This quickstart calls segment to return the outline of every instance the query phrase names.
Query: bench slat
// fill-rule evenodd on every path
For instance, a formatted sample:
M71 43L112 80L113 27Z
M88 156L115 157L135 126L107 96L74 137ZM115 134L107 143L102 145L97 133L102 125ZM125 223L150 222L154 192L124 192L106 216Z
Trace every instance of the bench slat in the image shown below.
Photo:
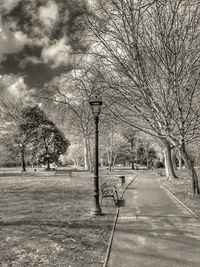
M118 194L117 189L115 185L107 185L107 184L105 181L104 183L100 185L101 193L102 193L101 196L101 203L103 199L103 198L110 197L112 197L115 204L116 206L118 202Z

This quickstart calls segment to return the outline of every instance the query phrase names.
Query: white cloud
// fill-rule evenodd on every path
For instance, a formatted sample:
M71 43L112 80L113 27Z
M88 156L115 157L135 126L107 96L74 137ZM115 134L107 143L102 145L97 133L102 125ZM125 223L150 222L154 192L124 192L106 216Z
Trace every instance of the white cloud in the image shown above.
M10 94L16 97L20 97L25 95L23 94L26 94L27 90L27 86L24 81L24 78L23 77L20 77L16 78L13 82L7 89Z
M45 64L46 63L51 63L53 68L57 67L66 63L67 59L69 59L69 57L68 53L70 52L71 48L69 45L66 45L66 38L64 37L59 40L55 40L53 44L49 46L43 48L42 53L41 51L41 56Z
M30 101L32 97L35 92L35 90L33 89L28 88L28 87L25 82L23 77L10 74L6 74L4 75L0 75L0 81L1 95L7 96L11 96L15 98L21 98L26 101Z
M41 6L39 9L39 18L40 20L46 28L48 30L52 30L52 29L59 18L59 16L58 7L56 3L52 1L49 1L45 6Z
M36 65L42 63L42 60L36 57L32 56L26 56L26 58L25 58L21 61L19 65L21 68L25 68L28 63L30 63Z
M21 31L16 31L14 34L14 39L18 45L19 48L21 49L28 41L28 36Z
M18 52L23 49L24 45L28 42L28 38L26 34L25 34L21 31L11 32L6 24L3 24L1 17L0 18L0 61L3 59L6 54L10 54L13 53Z
M9 13L22 1L20 0L0 0L0 10L1 10L6 13L8 14Z
M35 37L30 40L29 45L40 47L48 46L49 45L49 41L50 41L48 37L49 36L44 36L40 38L39 37Z

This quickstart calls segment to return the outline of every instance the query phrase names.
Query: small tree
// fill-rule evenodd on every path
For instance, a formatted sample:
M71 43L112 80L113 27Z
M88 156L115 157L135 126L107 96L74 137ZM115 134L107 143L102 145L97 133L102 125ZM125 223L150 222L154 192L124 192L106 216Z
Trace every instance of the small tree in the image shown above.
M48 120L48 124L44 125L43 123L37 130L37 145L35 148L34 155L35 161L39 162L40 163L46 163L47 165L47 170L50 170L50 163L54 162L57 163L60 156L61 155L65 153L70 144L69 140L66 139L61 131L57 128L53 122L49 121Z

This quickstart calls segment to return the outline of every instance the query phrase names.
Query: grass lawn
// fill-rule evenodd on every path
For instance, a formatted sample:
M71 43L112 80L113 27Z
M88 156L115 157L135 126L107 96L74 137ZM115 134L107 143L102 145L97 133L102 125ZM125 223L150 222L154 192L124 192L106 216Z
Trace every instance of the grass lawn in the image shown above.
M178 175L179 179L166 180L166 177L164 176L160 177L160 182L166 187L180 200L188 207L200 217L200 196L193 196L191 193L191 180L189 177L187 170L183 169L185 170L180 170L176 171L177 175ZM199 186L200 184L200 169L196 169L199 179Z
M1 174L0 181L0 266L5 267L19 267L36 266L77 267L81 266L86 267L92 266L96 267L101 266L105 256L116 210L112 202L102 206L102 210L105 215L97 218L90 217L90 212L93 201L93 178L92 174L85 172L74 172L72 177L65 175L56 176L44 174L41 174L15 175L14 172L9 174ZM113 175L103 171L101 181L105 179L119 184L119 178L116 177L121 171L116 171Z
M22 175L19 170L0 170L0 266L5 267L28 267L26 266L49 267L53 266L60 267L98 267L102 265L106 252L116 211L116 208L111 200L106 203L102 202L102 210L105 215L95 218L91 217L90 214L93 202L93 175L87 172L74 172L72 177L65 175L54 176L53 173L38 173L30 172L26 175ZM131 171L117 170L113 173L106 171L100 172L100 184L105 180L118 185L119 192L121 190L120 182L118 175L126 174L127 182L135 175Z

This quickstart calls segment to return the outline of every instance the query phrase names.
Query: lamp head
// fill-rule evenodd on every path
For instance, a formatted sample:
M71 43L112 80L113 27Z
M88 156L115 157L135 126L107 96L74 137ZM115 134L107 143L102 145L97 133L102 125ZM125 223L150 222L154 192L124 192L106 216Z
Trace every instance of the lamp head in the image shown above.
M102 102L101 99L98 98L98 96L95 96L89 100L90 106L91 106L93 115L96 116L100 115Z

